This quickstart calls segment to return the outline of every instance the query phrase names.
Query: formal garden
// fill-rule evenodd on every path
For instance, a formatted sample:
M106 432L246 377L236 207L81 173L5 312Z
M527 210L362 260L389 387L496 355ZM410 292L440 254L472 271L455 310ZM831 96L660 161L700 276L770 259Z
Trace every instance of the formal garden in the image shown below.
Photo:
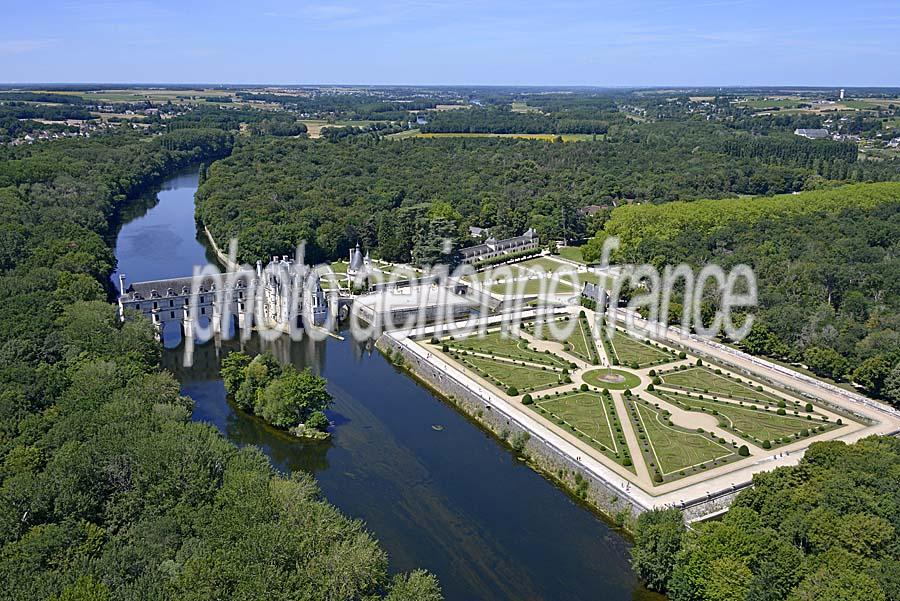
M683 366L675 369L660 372L659 377L662 383L670 387L699 392L706 394L719 394L730 398L774 404L785 401L785 399L764 390L762 386L749 380L745 380L703 365L698 362L698 365L689 367Z
M749 456L749 451L746 446L739 447L700 429L693 431L677 426L671 422L669 413L661 408L626 392L625 400L631 422L640 444L644 460L653 481L657 484L671 481L723 465L737 460L744 456Z
M627 371L609 368L601 368L585 372L582 376L583 381L590 386L598 388L616 390L624 390L636 387L640 384L640 379L637 375Z
M516 362L501 358L489 358L475 355L467 351L456 351L450 350L449 354L454 360L505 391L508 396L514 396L558 386L572 381L566 368L559 370L551 367L532 365L522 362Z
M608 391L596 392L578 390L551 394L532 400L529 394L523 398L523 402L544 418L567 430L614 461L634 472L634 468L612 396Z
M571 367L569 362L551 353L538 351L530 347L528 341L518 336L497 329L487 332L484 336L474 335L467 338L455 339L451 337L441 344L450 350L459 351L466 351L486 356L490 358L503 358L549 366L558 368Z
M656 388L652 393L659 398L685 410L703 412L714 416L718 419L720 428L733 432L742 438L748 440L765 449L770 449L837 428L842 424L828 421L827 417L815 412L811 403L796 415L788 414L785 407L773 408L754 404L708 397L701 394L681 393Z
M661 345L640 340L617 328L611 338L607 334L604 327L601 331L601 337L606 351L613 365L622 365L635 369L639 369L671 362L678 360L679 356L676 352Z
M593 339L592 332L587 316L583 312L576 318L567 316L554 319L554 328L563 331L568 331L571 327L571 334L564 340L560 341L563 346L563 351L588 363L598 365L600 361L600 357ZM542 340L554 340L548 323L530 322L523 326L524 330L533 336Z

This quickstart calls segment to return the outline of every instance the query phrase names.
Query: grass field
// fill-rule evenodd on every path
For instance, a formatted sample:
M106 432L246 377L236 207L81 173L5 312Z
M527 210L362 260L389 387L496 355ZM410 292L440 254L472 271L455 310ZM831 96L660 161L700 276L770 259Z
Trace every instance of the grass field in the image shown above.
M755 409L748 405L743 406L725 401L715 401L668 391L655 390L654 394L660 398L688 410L701 411L716 415L721 423L725 422L729 429L733 429L740 435L758 443L768 439L775 446L789 442L781 439L795 436L810 428L822 427L826 430L833 429L837 425L822 422L821 418L817 419L807 420L804 413L799 416L788 415L780 416L773 410L767 411L761 408Z
M584 264L585 262L583 256L581 247L569 246L558 248L559 255L568 260Z
M745 399L777 404L780 398L766 392L758 390L749 385L725 376L717 374L705 367L693 367L686 370L677 371L660 374L663 383L669 385L701 392L707 392L713 394L717 394L735 399Z
M455 354L454 359L505 390L514 386L520 394L557 386L560 382L561 373L551 369L517 365L511 362L498 359L491 359L467 355Z
M541 256L529 259L516 264L520 267L546 273L566 274L576 270L572 266L565 264L548 257Z
M650 345L632 337L617 329L610 342L616 357L621 365L630 366L636 363L641 368L665 363L677 360L677 354Z
M321 129L328 127L347 127L349 126L362 127L376 123L387 123L382 121L367 120L349 121L335 121L331 122L324 120L306 119L300 121L306 125L309 138L319 138L321 135ZM408 132L399 132L403 134Z
M777 108L783 109L788 108L798 108L800 104L809 104L810 101L805 101L798 98L783 99L785 98L754 98L737 103L741 105L756 109Z
M564 279L556 280L555 286L549 278L533 278L528 280L523 279L513 282L511 286L507 283L501 283L495 284L490 288L490 292L496 294L501 294L507 296L528 296L542 294L571 294L575 292L575 288L568 282Z
M585 372L582 377L585 383L591 386L615 390L622 390L632 388L636 386L641 382L637 375L622 370L612 369L612 374L622 376L625 380L621 382L607 382L602 379L609 371L604 368Z
M546 397L536 401L531 407L545 418L569 430L593 447L605 453L622 465L627 453L627 445L621 432L621 425L612 400L596 393L584 393L578 392ZM633 466L627 466L633 471Z
M514 336L503 336L500 330L488 332L483 336L472 336L466 339L448 340L442 342L452 349L464 350L516 360L562 368L568 366L568 362L552 354L538 351L529 347L528 342L521 338Z
M650 457L650 461L659 467L660 474L665 477L705 464L737 456L732 448L716 442L704 434L689 431L669 424L660 410L641 401L629 402L637 426L640 440L641 433L646 437L641 440L644 453ZM653 468L648 466L652 473Z

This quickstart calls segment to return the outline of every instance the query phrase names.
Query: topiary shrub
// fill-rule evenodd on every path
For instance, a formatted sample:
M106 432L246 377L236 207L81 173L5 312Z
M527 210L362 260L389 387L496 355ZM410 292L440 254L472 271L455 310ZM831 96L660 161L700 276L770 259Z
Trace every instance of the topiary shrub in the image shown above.
M739 456L746 457L750 455L750 453L749 448L745 445L741 445L738 451Z
M683 351L682 351L678 353L679 360L680 359L685 359L687 358L687 354Z
M533 399L531 395L529 394L525 394L522 399L522 404L526 405L530 405L533 403Z
M508 387L506 392L508 396L518 396L519 392L517 388L513 386L509 386L511 387Z
M813 405L810 403L806 403L805 407L805 411L808 413L812 412L813 410Z
M782 416L786 415L786 411L784 408L779 408L777 411L778 416Z
M762 448L765 449L771 449L772 447L772 445L770 441L768 440L764 440L762 443Z
M654 391L655 389L654 383L653 385L652 383L648 385L647 390L650 391Z
M586 383L582 383L580 387L580 391L583 392L587 392L588 390L588 386Z

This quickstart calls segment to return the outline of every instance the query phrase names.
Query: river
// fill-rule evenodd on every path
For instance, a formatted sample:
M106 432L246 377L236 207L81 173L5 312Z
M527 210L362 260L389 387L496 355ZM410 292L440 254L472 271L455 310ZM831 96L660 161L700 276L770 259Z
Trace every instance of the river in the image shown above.
M237 445L253 444L261 448L279 471L303 470L313 472L326 498L350 516L364 520L389 554L393 572L423 567L439 576L447 601L492 600L610 600L660 599L640 586L628 564L628 544L621 534L515 458L513 454L471 422L393 366L368 344L332 339L320 343L279 341L267 348L282 360L309 367L326 378L335 402L328 415L335 424L330 442L315 444L299 442L234 409L227 400L218 369L220 357L239 343L208 344L195 350L193 367L182 368L182 348L177 331L165 332L164 365L178 377L184 393L195 399L194 419L212 424ZM115 248L119 268L131 282L187 275L211 256L195 227L193 198L199 181L195 170L177 174L162 184L157 194L136 202L124 213ZM244 347L256 353L262 343L254 337Z

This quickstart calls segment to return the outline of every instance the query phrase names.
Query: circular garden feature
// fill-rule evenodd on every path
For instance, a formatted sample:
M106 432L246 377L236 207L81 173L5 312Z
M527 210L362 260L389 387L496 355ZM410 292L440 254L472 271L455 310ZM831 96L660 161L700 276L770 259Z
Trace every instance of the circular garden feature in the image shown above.
M622 370L612 369L596 369L584 373L583 379L589 386L617 390L629 389L639 385L641 379L636 375Z

